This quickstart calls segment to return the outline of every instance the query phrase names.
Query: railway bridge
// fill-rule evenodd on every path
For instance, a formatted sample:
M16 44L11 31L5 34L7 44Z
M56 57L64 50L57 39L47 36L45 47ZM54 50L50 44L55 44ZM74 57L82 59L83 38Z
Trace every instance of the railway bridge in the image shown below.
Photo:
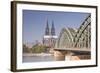
M53 50L54 50L54 54L55 60L65 60L65 58L71 60L75 60L86 59L90 59L91 57L91 16L89 15L80 26L78 29L70 28L63 28L61 31L57 41Z

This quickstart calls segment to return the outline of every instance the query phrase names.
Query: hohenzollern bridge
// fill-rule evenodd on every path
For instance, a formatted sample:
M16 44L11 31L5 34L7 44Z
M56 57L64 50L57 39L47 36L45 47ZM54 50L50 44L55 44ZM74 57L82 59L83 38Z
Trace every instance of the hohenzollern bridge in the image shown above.
M54 55L56 60L66 60L64 59L73 60L78 60L91 59L91 15L89 15L80 26L78 29L70 28L64 28L62 29L55 45L54 50Z

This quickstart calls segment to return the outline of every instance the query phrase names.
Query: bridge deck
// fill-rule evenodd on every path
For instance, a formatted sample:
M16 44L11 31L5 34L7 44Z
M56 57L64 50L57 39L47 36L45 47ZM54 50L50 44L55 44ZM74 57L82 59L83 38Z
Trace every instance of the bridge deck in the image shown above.
M81 51L86 52L90 52L92 50L88 48L54 48L54 50L58 50L67 51L80 51L83 52Z

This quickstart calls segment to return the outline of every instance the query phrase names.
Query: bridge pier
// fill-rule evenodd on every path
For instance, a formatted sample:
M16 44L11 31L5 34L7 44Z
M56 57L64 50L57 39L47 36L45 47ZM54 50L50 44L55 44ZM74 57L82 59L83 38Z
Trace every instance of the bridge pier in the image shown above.
M58 50L54 51L54 57L56 61L61 61L65 60L65 56L66 52L64 51L56 51Z
M68 51L64 50L59 50L55 49L54 52L54 59L57 61L72 60L80 60L91 59L91 55L86 53L82 53L84 54L80 53L80 50L79 52L80 54L70 51L66 50Z
M67 55L68 58L66 59L71 60L72 52L63 50L55 50L54 53L54 57L56 61L64 61Z

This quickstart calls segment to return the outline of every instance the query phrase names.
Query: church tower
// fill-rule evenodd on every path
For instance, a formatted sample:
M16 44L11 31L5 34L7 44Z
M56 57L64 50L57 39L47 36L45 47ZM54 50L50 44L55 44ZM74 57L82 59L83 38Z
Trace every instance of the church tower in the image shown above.
M45 35L50 35L50 31L48 23L48 20L47 23L45 30Z
M52 48L54 48L57 38L55 31L54 22L52 20L51 32L51 44Z
M54 22L52 21L51 33L52 37L53 36L55 35L55 31Z
M50 37L51 39L50 32L50 27L49 29L48 19L47 21L45 31L45 33L43 37L43 45L48 46L46 47L50 47Z
M52 24L50 25L52 25L50 30L48 22L47 20L45 31L45 33L43 37L43 45L47 46L48 47L53 48L56 42L57 38L56 33L55 35L55 31L54 22L52 20Z

